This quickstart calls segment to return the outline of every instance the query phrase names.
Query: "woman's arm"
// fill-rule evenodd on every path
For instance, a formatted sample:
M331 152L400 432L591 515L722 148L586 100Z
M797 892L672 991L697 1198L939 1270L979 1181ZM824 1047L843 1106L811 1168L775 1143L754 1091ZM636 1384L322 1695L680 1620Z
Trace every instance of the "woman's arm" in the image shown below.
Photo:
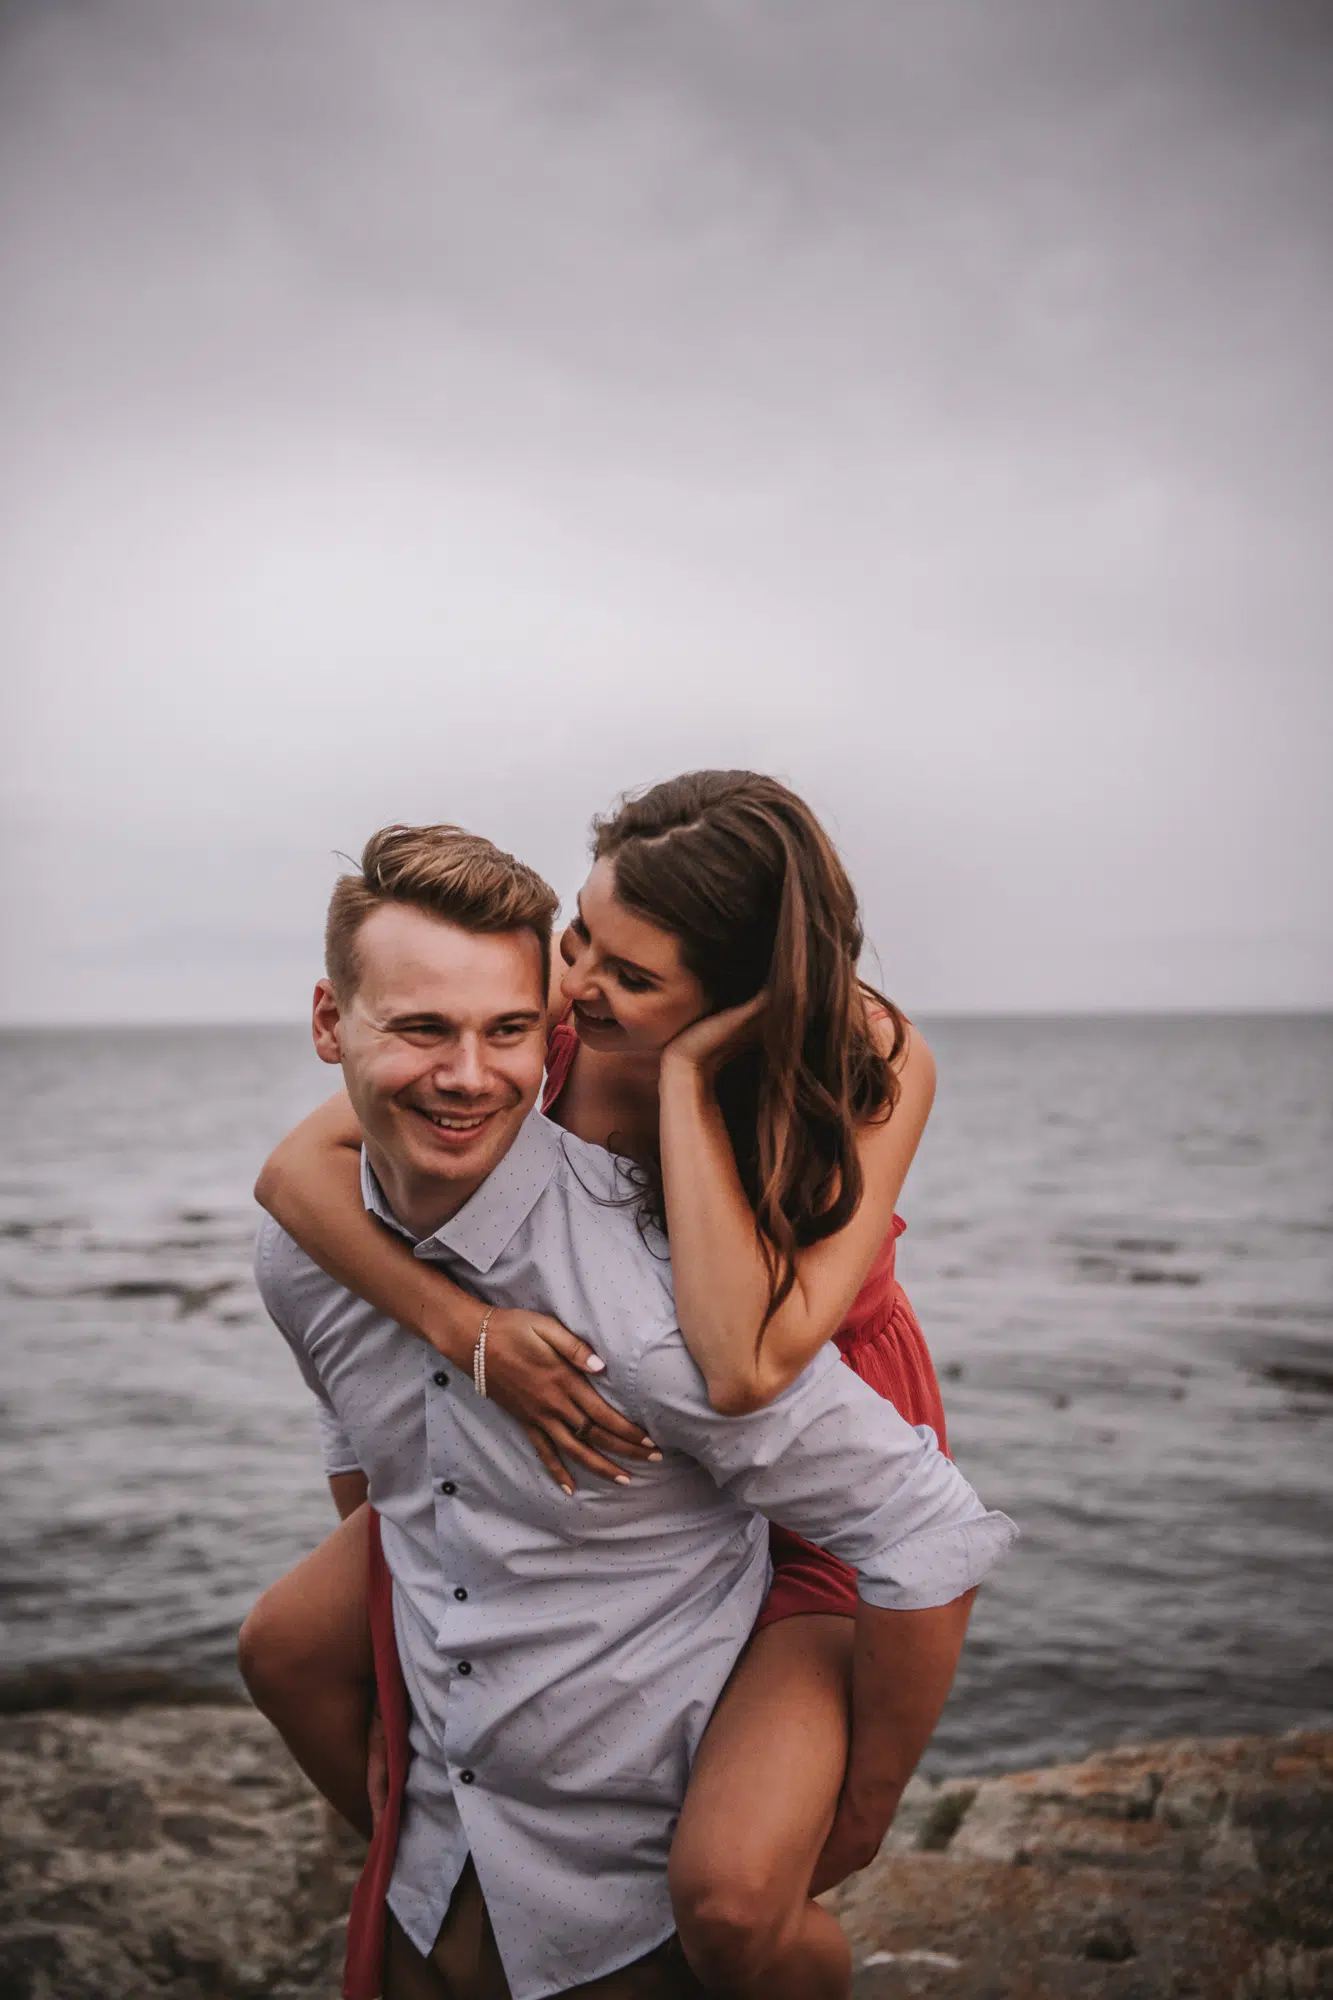
M459 1367L469 1367L483 1307L450 1280L421 1262L364 1208L360 1178L361 1128L346 1093L341 1091L310 1114L278 1144L262 1168L254 1189L256 1200L329 1276L420 1337Z
M470 1368L484 1307L437 1268L414 1257L409 1247L365 1210L360 1183L361 1129L346 1094L341 1092L312 1113L279 1143L262 1169L255 1188L256 1199L321 1268L341 1284L464 1369ZM587 1345L549 1315L497 1308L488 1322L486 1361L488 1394L523 1425L548 1472L567 1492L573 1489L560 1453L608 1479L624 1480L624 1469L601 1455L608 1450L636 1459L657 1455L642 1430L606 1403L584 1377L605 1366Z
M711 1079L714 1057L670 1044L664 1054L661 1075L661 1150L677 1307L682 1333L708 1384L710 1401L721 1413L738 1414L764 1406L790 1384L841 1325L878 1253L931 1108L935 1084L935 1064L923 1037L911 1027L896 1066L900 1092L890 1118L864 1126L857 1141L865 1189L855 1214L838 1233L797 1253L795 1286L758 1340L769 1296L769 1275ZM876 1032L887 1055L890 1044L888 1025Z

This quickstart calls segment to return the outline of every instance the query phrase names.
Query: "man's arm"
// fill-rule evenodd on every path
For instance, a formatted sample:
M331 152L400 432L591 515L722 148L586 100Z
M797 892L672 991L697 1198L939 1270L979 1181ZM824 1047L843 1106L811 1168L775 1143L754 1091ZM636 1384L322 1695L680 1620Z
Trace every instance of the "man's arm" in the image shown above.
M638 1369L639 1413L654 1438L697 1459L736 1498L832 1551L858 1569L860 1597L853 1676L852 1737L847 1780L816 1875L816 1888L826 1888L873 1857L941 1714L956 1669L976 1586L1016 1537L1005 1515L988 1512L953 1464L827 1349L775 1403L750 1415L722 1418L708 1406L705 1384L675 1334L648 1349Z
M820 1894L873 1860L897 1810L903 1792L938 1723L955 1674L975 1593L971 1591L946 1606L909 1612L880 1610L863 1602L858 1609L853 1672L851 1739L846 1777L833 1822L811 1884L811 1894Z
M653 1342L641 1358L634 1383L636 1414L658 1443L694 1458L734 1498L832 1552L858 1571L861 1599L883 1610L912 1611L945 1606L974 1588L1007 1550L1018 1531L1002 1513L989 1512L952 1462L841 1362L831 1345L771 1404L750 1414L726 1418L711 1409L702 1377L675 1330Z
M265 1216L256 1241L255 1272L257 1287L269 1316L289 1346L301 1374L313 1395L324 1470L340 1520L345 1520L368 1498L368 1483L356 1453L301 1337L299 1300L291 1294L291 1263L296 1259L309 1270L315 1269L275 1222Z
M329 1488L340 1521L346 1521L368 1498L368 1478L363 1472L358 1470L331 1473L328 1477Z

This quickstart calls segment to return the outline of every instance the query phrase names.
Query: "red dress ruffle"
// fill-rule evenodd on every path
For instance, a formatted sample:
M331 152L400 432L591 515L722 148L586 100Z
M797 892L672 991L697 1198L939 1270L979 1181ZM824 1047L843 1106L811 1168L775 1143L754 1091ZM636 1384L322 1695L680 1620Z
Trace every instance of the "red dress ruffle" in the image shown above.
M947 1450L945 1419L938 1381L922 1332L895 1272L896 1241L907 1225L895 1214L889 1234L841 1330L833 1337L846 1364L910 1423L930 1425L942 1450ZM842 1561L774 1523L770 1528L770 1553L774 1575L755 1630L792 1616L810 1613L855 1614L858 1598L856 1572Z

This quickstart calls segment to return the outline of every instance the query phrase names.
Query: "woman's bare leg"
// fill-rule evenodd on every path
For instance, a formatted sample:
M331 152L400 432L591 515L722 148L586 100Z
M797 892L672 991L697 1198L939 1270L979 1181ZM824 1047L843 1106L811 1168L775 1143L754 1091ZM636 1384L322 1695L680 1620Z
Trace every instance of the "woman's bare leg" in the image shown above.
M670 1880L680 1942L691 1967L709 1991L737 2000L846 2000L850 1990L850 1952L836 1919L809 1898L810 1880L833 1819L847 1761L854 1619L845 1616L812 1613L783 1620L756 1633L719 1701L694 1766L670 1861Z
M357 1830L370 1837L371 1815L367 1789L367 1739L374 1698L374 1670L368 1613L369 1513L363 1504L294 1569L264 1592L242 1627L239 1641L239 1666L255 1705L269 1718L312 1783Z

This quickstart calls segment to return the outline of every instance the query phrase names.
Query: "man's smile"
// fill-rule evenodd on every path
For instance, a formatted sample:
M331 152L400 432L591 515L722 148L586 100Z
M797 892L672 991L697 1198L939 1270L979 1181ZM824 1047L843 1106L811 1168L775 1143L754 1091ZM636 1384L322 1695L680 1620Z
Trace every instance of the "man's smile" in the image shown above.
M494 1106L484 1110L465 1112L411 1105L407 1107L427 1121L436 1132L465 1138L474 1135L509 1107Z

